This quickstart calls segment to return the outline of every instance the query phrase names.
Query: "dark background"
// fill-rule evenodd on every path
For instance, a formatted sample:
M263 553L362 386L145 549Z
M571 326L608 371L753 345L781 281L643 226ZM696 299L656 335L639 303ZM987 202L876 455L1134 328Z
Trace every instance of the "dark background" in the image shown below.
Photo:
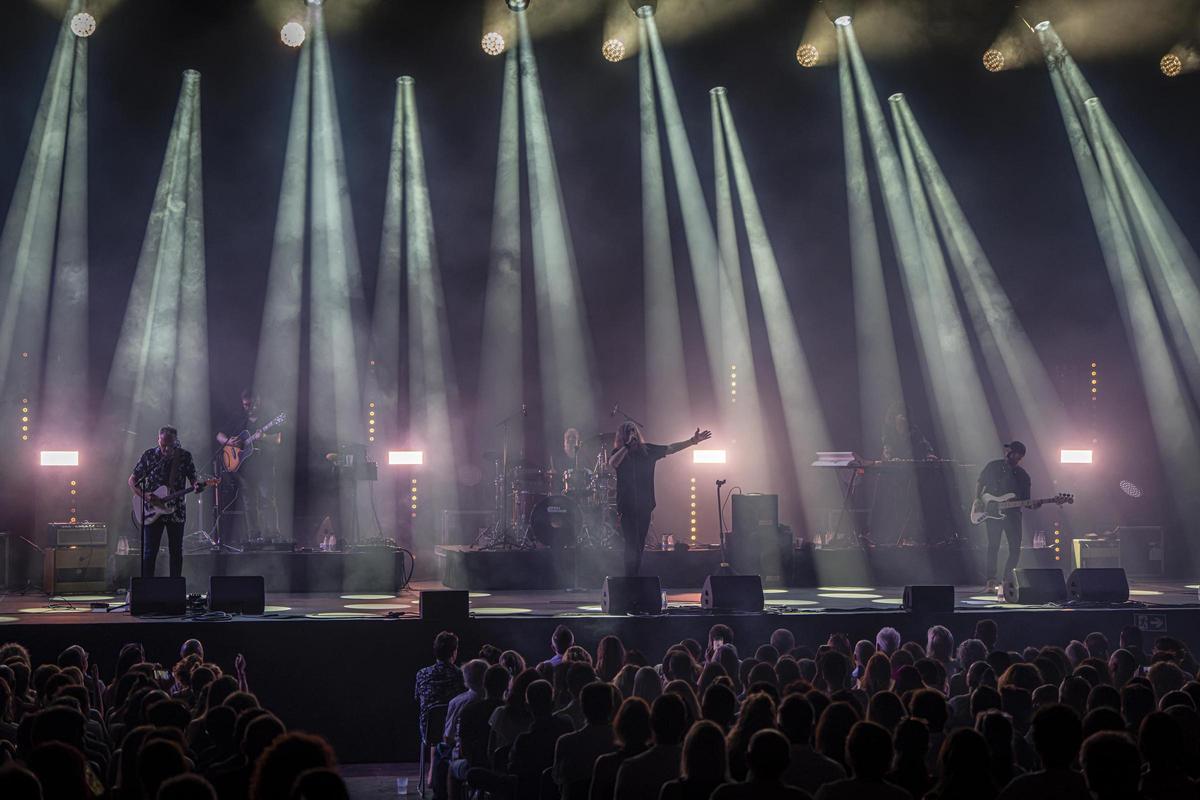
M214 421L223 420L253 373L298 52L278 44L278 28L250 0L125 0L103 18L90 46L89 107L92 393L99 404L137 260L184 68L202 73L205 203ZM1130 477L1152 489L1161 481L1143 396L1045 67L1039 64L994 75L983 71L978 58L1009 15L1004 3L969 3L969 12L946 23L962 35L902 58L867 59L880 97L903 90L1026 329L1069 406L1082 415L1088 393L1078 371L1093 359L1101 363L1101 447L1127 465ZM874 450L860 435L837 68L799 69L793 57L812 4L793 0L761 0L752 11L668 46L668 57L703 184L712 192L708 88L726 85L766 221L838 449ZM331 29L331 48L357 235L368 294L377 264L396 76L414 76L457 376L466 410L474 405L479 366L503 61L481 53L482 3L380 0L365 4L358 24ZM641 220L636 58L614 65L599 58L600 15L581 26L537 39L537 53L565 202L594 339L603 409L615 399L633 409L642 395ZM1195 74L1168 81L1156 68L1162 49L1152 45L1142 53L1080 65L1186 235L1200 215L1195 137L1200 91ZM0 213L9 204L60 21L31 0L5 3L4 28L13 35L0 56ZM668 168L674 251L686 342L702 342L678 206ZM897 280L892 305L902 360L920 392L915 346ZM755 294L747 284L756 353L767 351ZM896 278L887 230L880 228L886 269ZM766 394L773 380L768 358L759 364ZM917 403L913 417L927 431L933 424ZM687 423L677 432L651 432L652 439L683 438ZM768 416L775 416L779 400L768 397Z

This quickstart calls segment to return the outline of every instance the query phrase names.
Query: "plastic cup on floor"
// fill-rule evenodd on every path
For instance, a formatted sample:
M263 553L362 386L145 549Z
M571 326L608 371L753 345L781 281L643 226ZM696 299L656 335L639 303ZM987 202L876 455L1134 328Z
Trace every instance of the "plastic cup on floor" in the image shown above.
M397 795L409 795L409 777L396 777L396 791Z

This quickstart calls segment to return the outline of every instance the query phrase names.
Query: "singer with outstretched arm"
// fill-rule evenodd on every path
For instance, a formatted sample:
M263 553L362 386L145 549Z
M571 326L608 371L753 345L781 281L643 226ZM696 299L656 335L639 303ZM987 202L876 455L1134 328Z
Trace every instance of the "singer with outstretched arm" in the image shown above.
M691 438L668 445L647 444L638 426L630 420L622 423L616 434L610 464L617 474L617 507L624 545L624 563L626 576L637 576L655 503L654 486L654 471L657 460L710 439L711 431L698 429Z

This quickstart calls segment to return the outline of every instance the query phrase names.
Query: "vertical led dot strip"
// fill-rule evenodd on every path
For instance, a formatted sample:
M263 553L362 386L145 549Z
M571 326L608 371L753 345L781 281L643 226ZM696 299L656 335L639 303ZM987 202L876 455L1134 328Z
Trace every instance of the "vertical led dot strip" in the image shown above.
M736 398L737 392L737 379L736 364L731 364L730 371L730 395L731 403L736 403L737 397Z
M697 512L696 477L690 478L690 541L694 543L697 539Z
M77 522L77 493L78 489L76 479L71 479L68 484L69 496L69 517L68 521L73 524Z
M1054 524L1053 537L1054 560L1059 563L1062 557L1061 548L1061 534L1062 527L1060 523L1056 521Z
M30 441L30 406L28 397L22 397L20 409L20 423L21 441L26 442Z
M376 425L376 403L372 400L368 405L368 443L375 443Z
M418 482L417 478L412 478L411 481L410 494L411 518L415 519L417 515L418 505Z

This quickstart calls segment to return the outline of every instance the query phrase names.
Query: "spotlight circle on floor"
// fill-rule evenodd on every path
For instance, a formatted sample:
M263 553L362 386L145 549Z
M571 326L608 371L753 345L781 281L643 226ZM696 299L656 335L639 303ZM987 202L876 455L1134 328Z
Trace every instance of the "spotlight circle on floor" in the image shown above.
M1002 51L994 48L990 48L983 53L982 62L986 70L990 72L997 72L1002 70L1005 65L1005 57Z
M796 58L801 67L810 68L816 66L819 61L820 55L818 48L814 44L808 43L804 43L796 50Z
M838 16L834 21L835 25L842 27L846 27L850 25L852 21L851 17L848 15Z
M604 58L610 62L619 62L625 57L626 49L624 42L619 39L613 38L605 41L602 45L602 54Z
M503 53L506 47L506 43L503 35L496 31L489 31L483 37L481 41L481 47L484 53L491 56L497 56Z
M1168 53L1161 58L1160 63L1160 69L1165 76L1170 77L1175 77L1182 73L1183 62L1180 57L1173 53Z
M97 26L96 19L89 13L84 11L76 14L70 19L70 29L74 35L80 38L86 38L91 36L95 31Z
M282 26L280 33L280 38L282 43L290 47L296 48L301 46L306 38L306 30L303 25L295 21L290 21Z

